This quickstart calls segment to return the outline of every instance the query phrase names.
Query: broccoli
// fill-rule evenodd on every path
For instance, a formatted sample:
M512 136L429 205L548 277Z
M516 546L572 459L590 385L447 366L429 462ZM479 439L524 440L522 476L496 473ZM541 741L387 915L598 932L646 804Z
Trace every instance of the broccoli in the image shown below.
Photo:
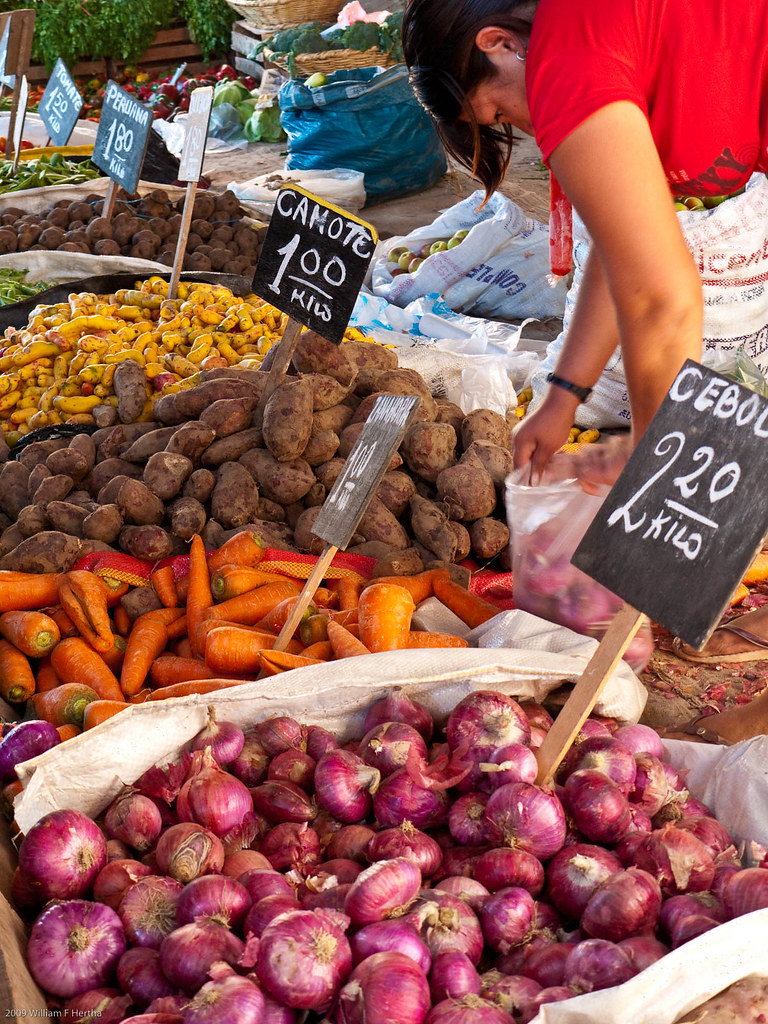
M323 27L321 22L310 22L295 27L282 30L257 45L253 55L257 55L266 49L279 54L311 52L320 52L329 48L320 34Z
M356 21L344 31L342 38L346 48L362 51L379 47L379 27L375 22Z
M379 31L379 46L383 53L389 53L396 62L402 62L404 58L402 46L401 29L403 17L403 12L399 11L390 15L382 24Z

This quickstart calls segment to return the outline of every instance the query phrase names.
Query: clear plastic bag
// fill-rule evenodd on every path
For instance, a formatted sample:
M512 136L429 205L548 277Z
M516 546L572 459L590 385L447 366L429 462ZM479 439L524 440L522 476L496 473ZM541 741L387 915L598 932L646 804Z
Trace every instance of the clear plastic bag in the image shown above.
M571 564L571 558L602 503L607 489L600 495L586 493L575 479L569 479L533 487L521 483L522 475L518 472L508 477L506 487L506 505L512 552L513 594L516 607L599 640L622 604L621 599ZM654 650L650 626L646 620L623 657L637 673L644 668Z

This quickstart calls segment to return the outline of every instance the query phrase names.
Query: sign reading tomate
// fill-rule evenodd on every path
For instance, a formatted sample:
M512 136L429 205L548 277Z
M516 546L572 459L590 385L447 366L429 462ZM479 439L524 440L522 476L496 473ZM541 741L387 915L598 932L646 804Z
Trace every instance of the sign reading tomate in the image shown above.
M152 120L152 114L150 110L110 80L107 85L92 158L92 162L102 170L117 184L131 194L135 193L149 140Z

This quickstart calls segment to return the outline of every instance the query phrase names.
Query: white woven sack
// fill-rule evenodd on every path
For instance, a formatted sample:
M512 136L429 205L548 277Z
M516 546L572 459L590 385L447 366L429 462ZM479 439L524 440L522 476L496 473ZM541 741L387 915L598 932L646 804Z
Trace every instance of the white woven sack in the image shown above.
M678 212L678 220L702 278L704 305L702 360L707 363L707 354L733 353L741 347L764 374L768 374L768 179L762 174L752 176L744 193L708 211ZM629 427L630 413L625 374L621 354L618 348L610 358L588 402L579 406L575 422L582 428ZM545 374L554 370L568 330L590 246L589 234L574 211L573 224L574 246L574 280L566 298L563 330L548 347L545 361L532 378L534 396L531 409L539 404L546 390Z
M500 193L494 193L481 209L484 193L478 190L466 199L450 208L431 223L406 235L399 243L416 252L425 244L448 239L461 228L470 231L458 247L432 255L413 273L393 277L385 254L374 263L371 281L372 291L401 308L422 295L439 293L452 310L486 318L506 320L528 317L562 316L564 307L566 288L562 281L553 287L548 283L549 265L549 235L547 226L528 218L518 206Z

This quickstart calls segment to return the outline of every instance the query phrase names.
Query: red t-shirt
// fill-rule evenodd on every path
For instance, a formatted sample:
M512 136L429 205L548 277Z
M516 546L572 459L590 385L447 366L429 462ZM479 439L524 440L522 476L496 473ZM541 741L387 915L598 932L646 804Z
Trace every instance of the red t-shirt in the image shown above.
M526 90L537 142L546 163L554 149L590 115L613 101L630 100L646 113L671 190L678 195L719 195L741 188L755 170L768 172L768 0L541 0L535 15L526 66Z

